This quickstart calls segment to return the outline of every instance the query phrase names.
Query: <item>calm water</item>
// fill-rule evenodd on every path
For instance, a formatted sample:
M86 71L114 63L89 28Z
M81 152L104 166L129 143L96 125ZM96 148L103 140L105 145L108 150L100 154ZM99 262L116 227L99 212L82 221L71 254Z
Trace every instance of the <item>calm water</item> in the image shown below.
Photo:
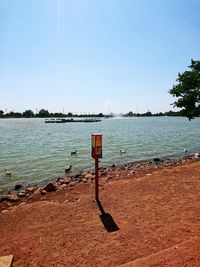
M122 118L106 119L99 123L76 123L54 124L45 124L43 119L6 119L0 120L0 189L13 185L17 182L25 184L41 182L54 179L64 174L64 169L72 165L74 172L89 168L93 168L94 163L90 156L91 144L91 133L103 133L103 158L101 162L101 166L107 166L114 163L118 164L156 157L180 157L184 155L183 149L188 148L188 153L200 152L200 118L194 120L190 122L185 118L156 117L154 118ZM5 168L13 172L10 177L5 175ZM120 149L127 149L126 154L120 155ZM71 156L71 151L78 150L77 156Z

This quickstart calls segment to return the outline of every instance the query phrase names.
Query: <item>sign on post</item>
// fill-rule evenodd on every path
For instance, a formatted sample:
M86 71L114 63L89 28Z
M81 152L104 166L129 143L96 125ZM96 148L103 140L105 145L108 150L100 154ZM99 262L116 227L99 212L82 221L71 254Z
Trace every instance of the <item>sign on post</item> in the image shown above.
M102 158L102 135L100 134L92 134L92 158L96 159L97 158Z
M100 134L92 134L91 142L92 147L91 154L92 158L95 159L95 197L97 201L99 198L99 172L98 174L99 168L99 158L102 158L102 135Z

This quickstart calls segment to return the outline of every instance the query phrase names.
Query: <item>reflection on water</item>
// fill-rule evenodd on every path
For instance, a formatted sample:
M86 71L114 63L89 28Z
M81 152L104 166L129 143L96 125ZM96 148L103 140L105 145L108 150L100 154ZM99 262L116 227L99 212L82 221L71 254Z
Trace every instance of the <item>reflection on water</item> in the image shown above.
M91 134L97 132L103 134L103 158L101 161L101 166L106 166L144 159L149 159L155 157L177 157L184 156L184 148L188 148L188 153L200 152L200 118L196 119L190 122L184 118L177 118L161 117L159 118L124 118L106 119L99 123L76 123L54 124L45 124L43 119L0 119L0 188L13 184L17 181L24 184L37 182L54 179L64 174L64 169L71 165L74 172L89 168L93 168L94 163L90 156L91 142ZM12 172L12 176L5 175L5 168ZM70 153L75 150L79 151L74 157ZM124 154L120 154L120 149L127 150Z

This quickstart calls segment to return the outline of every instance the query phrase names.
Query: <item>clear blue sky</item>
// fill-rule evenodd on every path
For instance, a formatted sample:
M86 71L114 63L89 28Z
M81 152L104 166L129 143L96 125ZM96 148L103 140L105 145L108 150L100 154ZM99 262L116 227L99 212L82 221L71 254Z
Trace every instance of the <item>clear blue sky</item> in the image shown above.
M176 81L177 74L186 70L192 58L198 60L200 53L200 0L46 0L0 0L0 109L17 111L21 112L27 109L38 110L45 108L52 112L70 112L85 113L112 112L117 113L130 111L137 112L145 112L149 110L153 112L166 111L172 109L173 97L169 95L168 91Z

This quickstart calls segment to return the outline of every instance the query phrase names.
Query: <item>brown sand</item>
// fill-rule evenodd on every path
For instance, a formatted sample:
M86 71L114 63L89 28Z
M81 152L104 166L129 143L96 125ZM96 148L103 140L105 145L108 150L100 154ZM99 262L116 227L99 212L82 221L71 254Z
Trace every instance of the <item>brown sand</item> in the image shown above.
M100 180L100 210L94 198L94 181L90 181L78 183L73 186L66 186L58 191L49 193L24 202L11 204L3 201L0 206L0 256L14 255L13 267L20 266L48 266L116 266L131 262L126 266L152 266L156 267L161 266L175 267L190 266L200 266L200 172L200 162L196 161L174 167L154 168L148 170L144 169L137 172L120 170L113 172Z

